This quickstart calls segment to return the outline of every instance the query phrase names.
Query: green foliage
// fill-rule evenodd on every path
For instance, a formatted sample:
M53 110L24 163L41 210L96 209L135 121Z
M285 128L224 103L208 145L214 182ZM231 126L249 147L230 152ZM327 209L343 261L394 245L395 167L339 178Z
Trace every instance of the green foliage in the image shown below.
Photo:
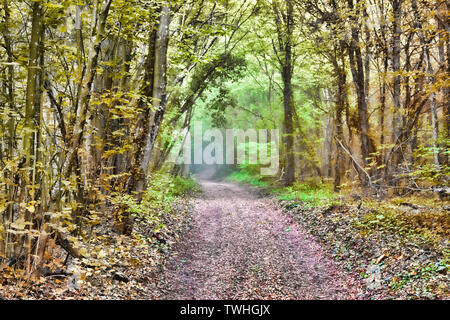
M439 147L434 147L427 145L420 145L414 153L417 163L412 171L406 175L420 181L422 181L434 184L450 176L450 166L444 163L443 163L438 167L432 162L433 156L437 153L442 158L447 158L450 154L450 150L448 147L450 143L449 139L439 139L438 142Z
M165 172L157 172L152 173L150 183L140 203L134 196L126 194L113 194L110 198L112 203L117 206L123 208L123 212L131 213L132 216L144 219L153 225L158 229L164 226L160 222L161 215L168 214L173 210L172 203L179 197L189 192L194 192L198 191L198 184L191 178L186 179L180 176L174 176Z
M390 290L398 290L402 288L409 282L415 279L419 279L427 281L434 278L437 273L447 274L449 269L450 265L448 258L434 263L429 263L421 265L417 265L412 268L407 272L403 273L398 276L393 278L389 284Z
M176 198L186 193L187 192L196 190L197 184L192 178L187 179L180 176L174 176L168 173L163 172L151 173L150 182L143 200L143 203L154 208L169 208L170 203Z
M313 179L306 181L293 183L294 185L286 187L271 187L269 181L265 181L262 176L259 175L259 165L254 165L244 164L239 166L239 171L235 171L227 178L233 181L249 184L257 187L266 188L272 193L278 196L280 200L290 200L302 202L307 207L315 207L333 204L334 194L332 184L327 182L318 182Z
M217 127L225 127L227 123L226 115L225 110L228 108L233 108L236 106L236 102L234 98L230 94L229 89L225 87L220 87L218 93L212 100L209 104L209 110L211 121L212 126Z
M210 61L200 66L192 77L190 84L191 90L195 91L196 88L206 85L210 85L212 87L219 87L224 82L228 80L237 79L241 74L245 65L245 59L230 53L222 53Z
M244 169L245 170L239 171L234 171L228 178L229 180L248 184L259 187L268 187L268 182L262 181L262 177L253 175ZM242 166L243 169L246 166Z
M279 196L281 200L290 200L301 201L307 206L313 207L332 204L333 198L333 187L331 183L319 182L318 184L313 178L312 180L303 182L297 182L292 186L274 189L273 192Z
M238 170L233 172L229 177L230 180L245 183L264 188L269 186L269 181L274 177L264 177L260 175L262 165L259 158L256 156L261 152L262 146L270 152L273 145L271 142L264 144L257 142L253 142L245 141L237 146L237 150L243 152L245 157L245 161L237 166ZM249 163L249 160L252 156L259 161L256 163Z

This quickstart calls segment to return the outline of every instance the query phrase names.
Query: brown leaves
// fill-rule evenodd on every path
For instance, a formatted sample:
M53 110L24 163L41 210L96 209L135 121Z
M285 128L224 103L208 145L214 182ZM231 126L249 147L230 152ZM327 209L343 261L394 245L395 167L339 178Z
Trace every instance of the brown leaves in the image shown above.
M433 269L445 268L445 244L448 239L439 235L439 225L446 226L437 217L443 218L439 209L432 206L414 205L415 209L411 207L392 205L395 199L379 204L365 200L365 205L361 210L357 210L354 205L340 206L336 211L334 206L314 209L302 208L301 204L293 210L285 209L288 214L293 217L310 233L320 240L329 251L331 256L342 264L350 272L362 278L375 277L367 273L370 268L381 267L382 280L372 287L373 282L368 280L367 284L378 291L365 293L366 297L371 296L378 299L391 298L443 298L448 297L448 292L444 294L441 290L431 288L438 288L448 280ZM419 220L423 218L422 227L418 226ZM397 199L403 203L405 199Z
M0 296L11 299L145 299L154 296L152 289L158 280L154 276L155 271L167 256L168 250L180 236L190 216L191 208L190 202L183 198L173 200L172 206L174 210L170 212L161 211L158 215L167 228L159 230L159 235L166 243L156 241L148 231L154 230L153 223L143 220L135 220L134 234L130 237L111 232L112 222L108 213L98 213L96 217L97 221L91 224L92 230L88 237L70 237L70 241L81 255L80 260L69 257L66 264L67 253L51 238L48 242L48 247L43 256L44 260L42 277L33 280L24 278L24 271L15 269L5 264L0 264ZM63 218L64 213L47 213L53 221ZM16 227L27 227L20 221L16 221Z
M268 299L331 298L353 296L354 286L347 285L347 280L354 285L354 280L344 278L335 265L325 258L319 245L310 239L267 200L259 198L244 188L230 183L204 182L202 186L205 191L204 198L195 200L195 212L191 228L178 244L175 252L166 265L166 269L161 275L158 298L177 299Z

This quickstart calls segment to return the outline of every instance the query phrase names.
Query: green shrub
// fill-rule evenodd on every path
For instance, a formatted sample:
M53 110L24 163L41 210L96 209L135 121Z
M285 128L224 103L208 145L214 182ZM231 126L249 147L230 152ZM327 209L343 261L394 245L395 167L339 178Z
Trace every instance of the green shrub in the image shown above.
M123 212L128 212L134 217L142 218L153 225L158 229L162 227L159 217L163 214L169 213L173 210L172 203L179 197L190 191L197 191L198 189L197 183L191 178L186 179L180 176L174 176L168 173L162 172L156 172L151 175L149 184L145 192L141 202L139 202L134 196L123 194L114 194L109 198L113 204L122 208Z
M262 177L258 175L252 175L246 171L244 170L242 171L236 171L231 174L228 178L229 180L238 182L242 183L246 183L254 186L261 187L267 187L268 183L264 181L262 181Z
M314 180L310 180L312 181L296 182L293 186L278 188L272 191L279 196L281 200L293 200L300 201L306 204L314 207L322 205L330 204L333 199L333 186L329 183L319 182L319 183Z

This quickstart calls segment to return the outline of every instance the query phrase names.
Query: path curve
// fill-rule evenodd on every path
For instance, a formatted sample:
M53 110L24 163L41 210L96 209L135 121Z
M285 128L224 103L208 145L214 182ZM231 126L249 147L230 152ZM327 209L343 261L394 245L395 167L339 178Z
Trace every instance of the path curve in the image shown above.
M158 295L158 299L357 299L358 282L340 269L338 265L326 257L321 246L302 231L299 226L274 206L270 200L259 197L251 190L233 183L210 181L199 181L204 193L194 201L194 214L191 227L185 234L166 264L163 272Z

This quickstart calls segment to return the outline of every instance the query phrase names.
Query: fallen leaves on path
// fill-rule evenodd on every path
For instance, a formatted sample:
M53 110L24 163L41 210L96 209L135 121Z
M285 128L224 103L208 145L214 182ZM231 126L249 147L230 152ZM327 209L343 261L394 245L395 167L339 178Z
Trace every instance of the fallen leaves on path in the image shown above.
M297 224L275 207L270 200L258 197L252 192L241 186L230 183L203 181L201 184L204 191L203 197L195 201L191 228L176 247L176 252L168 261L161 276L155 298L162 299L354 299L358 297L359 282L342 271L338 265L326 257L320 245L302 231Z

